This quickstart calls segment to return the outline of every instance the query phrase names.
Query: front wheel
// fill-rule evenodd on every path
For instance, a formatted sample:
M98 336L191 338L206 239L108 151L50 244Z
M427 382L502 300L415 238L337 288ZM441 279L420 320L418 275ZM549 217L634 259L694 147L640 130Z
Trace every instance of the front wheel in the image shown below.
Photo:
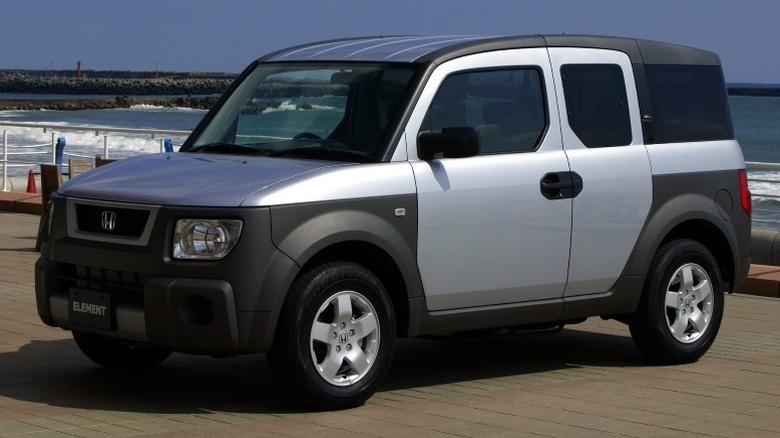
M717 262L708 249L696 241L685 239L670 242L662 247L654 257L648 276L640 305L629 325L632 337L639 350L651 361L666 364L675 364L695 362L707 351L714 341L722 320L724 308L724 300L721 277Z
M278 384L296 401L313 409L326 410L344 409L361 405L373 394L389 370L395 339L395 317L392 304L384 287L375 275L361 266L347 262L333 262L318 266L300 277L293 285L283 308L272 349L268 354L269 362Z

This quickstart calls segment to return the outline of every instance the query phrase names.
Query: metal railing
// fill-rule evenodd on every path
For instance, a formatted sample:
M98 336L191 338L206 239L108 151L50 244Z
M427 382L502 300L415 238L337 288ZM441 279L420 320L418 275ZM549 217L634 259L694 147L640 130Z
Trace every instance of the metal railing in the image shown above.
M0 121L2 132L2 191L8 191L8 167L35 166L46 163L57 164L57 147L57 135L66 132L93 132L95 136L103 136L103 158L110 158L109 138L113 135L124 134L147 136L152 140L159 139L159 151L164 152L165 137L187 137L191 131L171 130L95 127L46 124L20 123ZM753 223L780 229L780 163L747 162L748 178L754 200L753 207ZM8 145L8 128L16 129L21 128L41 129L44 134L51 133L51 142L23 145ZM8 159L20 155L27 156L48 154L49 158L35 161L17 161ZM68 152L67 156L88 157L93 156ZM762 202L757 206L756 198L777 202Z
M143 136L149 136L151 140L159 139L159 149L162 153L165 149L165 137L187 137L191 131L150 129L125 128L78 126L47 124L19 123L0 121L0 128L2 128L2 191L8 191L9 168L16 167L25 167L36 166L40 164L58 164L57 149L58 134L70 132L94 133L94 136L103 136L102 158L110 158L110 147L109 138L119 134ZM51 142L33 144L19 145L9 145L8 140L8 129L26 128L41 129L44 134L51 133ZM34 155L48 155L48 158L34 161L14 160L13 158L19 156L29 157ZM65 154L71 157L91 157L93 156L69 152Z
M764 226L771 228L780 228L780 164L776 163L758 162L746 162L746 167L748 171L748 181L753 199L753 216L752 221L754 225ZM771 202L763 202L758 206L758 197Z

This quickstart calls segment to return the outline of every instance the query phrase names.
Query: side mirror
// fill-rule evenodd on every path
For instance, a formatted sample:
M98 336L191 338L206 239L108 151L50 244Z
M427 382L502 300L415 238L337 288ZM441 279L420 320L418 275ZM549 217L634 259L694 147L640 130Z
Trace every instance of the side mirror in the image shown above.
M422 132L418 135L417 144L418 158L425 160L432 159L437 154L442 153L444 158L461 158L475 156L479 154L480 150L480 144L479 133L477 129L472 127L459 127L457 128L443 128L441 133L426 132Z

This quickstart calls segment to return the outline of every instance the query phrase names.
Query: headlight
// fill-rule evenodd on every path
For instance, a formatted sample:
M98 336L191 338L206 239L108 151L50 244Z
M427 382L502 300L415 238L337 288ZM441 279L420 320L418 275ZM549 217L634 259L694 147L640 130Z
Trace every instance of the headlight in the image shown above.
M226 256L236 244L240 236L242 228L242 222L237 220L192 219L177 220L173 244L173 258L178 259L220 259Z

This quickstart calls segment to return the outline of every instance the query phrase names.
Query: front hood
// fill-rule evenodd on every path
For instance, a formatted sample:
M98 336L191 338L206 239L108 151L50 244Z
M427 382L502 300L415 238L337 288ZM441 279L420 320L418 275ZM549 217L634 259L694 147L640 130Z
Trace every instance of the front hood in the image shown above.
M87 172L66 183L58 191L65 196L124 202L164 205L226 207L240 206L247 197L276 183L322 168L349 165L349 163L314 160L191 153L170 153L146 155L123 159Z

